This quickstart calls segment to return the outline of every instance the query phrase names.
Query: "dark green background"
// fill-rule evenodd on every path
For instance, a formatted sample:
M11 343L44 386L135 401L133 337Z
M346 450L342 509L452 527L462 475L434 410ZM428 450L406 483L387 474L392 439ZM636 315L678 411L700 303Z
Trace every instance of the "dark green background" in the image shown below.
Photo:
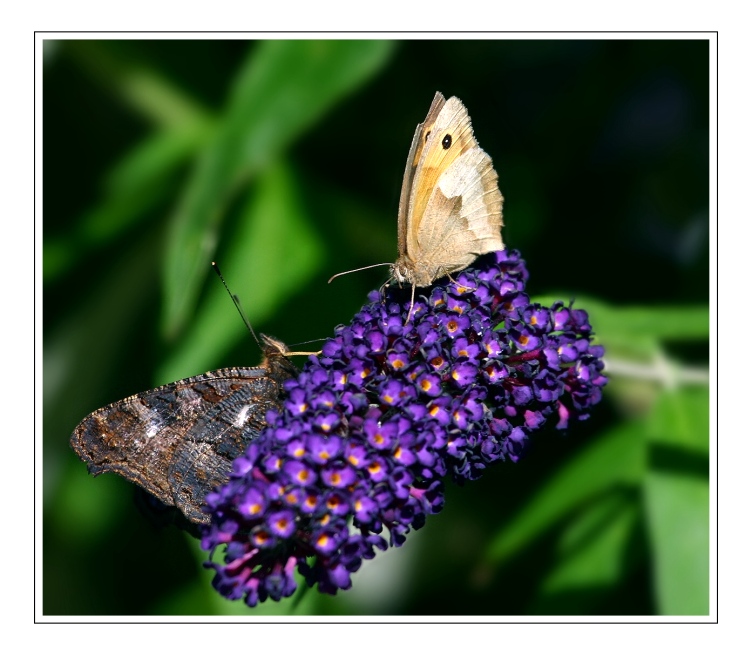
M213 592L196 541L174 528L156 529L136 510L130 485L112 474L92 479L67 444L72 429L90 411L143 389L222 366L256 364L260 354L208 264L216 258L255 327L291 344L329 336L388 275L384 267L325 282L335 272L396 259L396 214L404 163L415 127L425 116L435 91L460 97L469 110L478 142L493 158L504 200L504 241L524 254L531 275L528 291L543 302L572 299L591 312L592 323L607 351L611 381L592 419L563 433L541 432L520 464L500 464L475 483L448 487L446 508L399 549L391 549L354 576L354 588L331 599L310 591L297 608L268 602L255 613L460 615L585 614L708 614L708 552L709 42L704 36L695 40L543 41L61 41L45 43L43 94L44 200L44 614L215 614L252 611Z

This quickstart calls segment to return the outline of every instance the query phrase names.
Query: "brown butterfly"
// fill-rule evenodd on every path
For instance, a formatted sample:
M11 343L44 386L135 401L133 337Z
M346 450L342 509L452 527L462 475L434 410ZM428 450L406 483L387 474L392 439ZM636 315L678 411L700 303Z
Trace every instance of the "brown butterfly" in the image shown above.
M498 177L490 158L479 146L474 136L468 112L460 100L454 96L447 100L437 92L424 122L418 125L409 152L401 193L398 217L398 242L399 256L390 273L398 283L406 282L418 287L430 286L435 279L465 269L481 254L503 249L501 234L503 198L498 188Z
M298 369L285 357L292 354L282 342L265 335L260 335L265 359L257 368L225 368L177 381L121 400L90 414L75 429L69 442L94 476L111 471L140 486L167 506L176 506L191 523L208 524L211 518L201 510L206 494L229 479L233 460L244 452L248 444L266 426L265 417L267 410L281 408L284 381L298 374Z
M480 255L505 248L501 236L503 198L498 188L498 177L490 158L479 146L473 134L470 118L464 104L456 96L447 100L437 91L425 121L417 126L408 156L401 192L398 216L398 259L391 265L391 279L412 284L411 314L415 288L429 286L437 279L464 269Z

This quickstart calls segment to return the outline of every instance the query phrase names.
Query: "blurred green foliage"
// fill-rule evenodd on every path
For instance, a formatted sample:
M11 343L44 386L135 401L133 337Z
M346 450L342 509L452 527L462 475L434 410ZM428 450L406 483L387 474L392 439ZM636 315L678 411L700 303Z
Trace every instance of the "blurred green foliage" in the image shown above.
M89 41L46 42L44 68L44 490L43 573L45 615L281 613L456 615L587 614L707 614L709 610L709 105L708 42L703 40L601 41ZM448 487L446 508L399 548L381 554L354 576L354 589L329 598L310 591L297 602L268 603L252 611L213 592L197 541L174 528L154 529L131 503L132 486L112 474L92 479L67 444L71 430L88 412L138 391L221 366L256 364L259 354L209 265L216 259L256 328L293 344L327 336L354 313L387 271L367 271L325 284L333 273L396 258L396 211L404 162L415 125L423 119L435 90L460 97L469 109L480 145L493 157L505 199L505 243L521 251L532 274L528 289L541 302L572 298L589 312L600 342L606 345L610 383L592 418L564 433L541 432L520 464L500 464L472 485Z

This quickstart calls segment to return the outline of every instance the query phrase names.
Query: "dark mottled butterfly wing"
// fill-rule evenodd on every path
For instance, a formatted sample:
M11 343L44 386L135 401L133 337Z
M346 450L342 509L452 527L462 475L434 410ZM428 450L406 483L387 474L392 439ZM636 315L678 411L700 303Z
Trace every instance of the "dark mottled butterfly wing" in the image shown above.
M264 346L265 360L258 368L225 368L182 380L126 398L92 413L77 426L71 437L71 445L93 475L114 472L139 485L167 506L176 506L192 523L209 523L209 517L201 510L207 492L227 481L232 469L232 463L266 424L265 415L268 409L280 407L284 381L297 373L297 369L285 358L286 346L276 340L261 334Z

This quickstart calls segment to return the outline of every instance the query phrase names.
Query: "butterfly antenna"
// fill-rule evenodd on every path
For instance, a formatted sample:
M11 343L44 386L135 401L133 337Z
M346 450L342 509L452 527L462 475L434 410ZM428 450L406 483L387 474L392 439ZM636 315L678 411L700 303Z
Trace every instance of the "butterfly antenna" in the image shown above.
M371 265L339 273L332 276L328 281L328 283L331 283L333 279L343 275L364 270L381 266L390 266L392 265L391 261L386 263L383 263Z
M311 343L322 341L323 341L327 338L318 338L314 339L302 342L299 342L291 345L297 346L301 345L305 345Z
M261 349L263 350L262 346L246 315L243 310L238 296L232 293L221 272L216 262L212 262L212 267L222 282L226 290L232 299L234 304L240 315L245 325Z

